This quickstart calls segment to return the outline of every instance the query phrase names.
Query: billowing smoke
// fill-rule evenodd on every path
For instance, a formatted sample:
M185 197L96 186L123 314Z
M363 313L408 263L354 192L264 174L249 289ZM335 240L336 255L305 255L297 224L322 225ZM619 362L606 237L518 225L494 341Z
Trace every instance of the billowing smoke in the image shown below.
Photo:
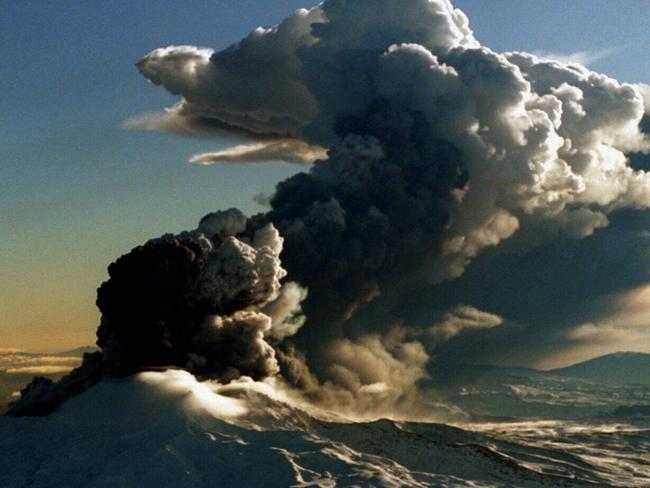
M46 413L68 397L100 380L103 375L120 377L150 368L177 366L189 370L199 377L226 382L245 376L259 381L277 374L280 370L272 344L296 333L304 321L300 307L307 292L294 282L279 283L286 274L279 261L283 240L271 223L253 232L251 238L238 236L246 227L247 219L239 210L233 209L204 216L196 229L177 236L166 235L136 248L110 265L108 271L110 279L101 285L97 293L97 305L102 314L97 334L97 344L102 351L86 357L82 366L57 384L40 378L23 391L23 398L13 406L12 414ZM69 388L70 383L81 384L79 388Z
M458 305L444 315L443 319L431 326L428 332L434 345L445 342L467 330L478 329L488 329L502 325L503 319L497 315L481 311L472 306L462 305Z
M465 15L445 0L328 0L309 10L299 10L275 28L258 28L240 42L220 52L189 46L172 46L154 50L137 64L144 77L181 98L166 114L135 119L129 125L180 132L215 132L249 140L245 145L193 157L193 163L254 162L270 159L314 165L278 184L268 212L247 219L235 210L206 216L195 231L150 242L110 265L110 280L99 289L98 302L103 318L98 334L106 372L124 374L143 366L173 364L226 381L243 374L258 379L281 372L282 376L313 399L327 403L348 397L347 405L407 403L437 346L464 332L501 326L503 318L465 304L463 297L431 323L410 323L411 312L430 306L414 292L459 278L482 251L507 245L509 252L524 253L549 241L585 238L609 224L609 214L623 208L644 209L650 207L650 175L630 166L626 153L648 153L650 144L639 126L645 113L640 87L620 83L577 64L543 60L527 53L496 53L476 41Z
M301 324L300 301L305 295L297 284L290 282L282 286L280 281L286 274L279 261L283 240L273 225L268 224L255 231L250 238L239 235L246 229L247 218L236 209L209 214L202 219L197 229L177 236L167 235L139 247L119 259L109 267L110 279L99 288L97 304L102 314L97 343L103 352L104 372L116 375L128 374L143 367L175 365L185 368L200 376L227 380L245 376L260 380L279 372L274 350L265 337L282 338L295 333Z

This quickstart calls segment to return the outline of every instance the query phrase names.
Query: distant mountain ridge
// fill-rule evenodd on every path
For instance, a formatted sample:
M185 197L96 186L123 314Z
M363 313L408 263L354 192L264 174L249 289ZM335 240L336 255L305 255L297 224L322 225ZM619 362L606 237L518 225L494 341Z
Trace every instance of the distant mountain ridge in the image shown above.
M650 405L650 354L638 353L614 353L595 358L563 368L546 371L527 368L486 365L475 365L450 361L435 361L430 364L428 379L422 382L422 389L434 391L446 402L477 419L513 418L576 419L611 417L648 416Z
M586 379L592 381L613 384L637 384L650 385L650 354L633 352L617 352L598 357L563 368L546 371L545 373L559 376Z
M86 353L91 353L95 352L99 350L96 346L81 346L83 347L78 347L71 350L60 352L53 355L58 356L77 356L82 357Z

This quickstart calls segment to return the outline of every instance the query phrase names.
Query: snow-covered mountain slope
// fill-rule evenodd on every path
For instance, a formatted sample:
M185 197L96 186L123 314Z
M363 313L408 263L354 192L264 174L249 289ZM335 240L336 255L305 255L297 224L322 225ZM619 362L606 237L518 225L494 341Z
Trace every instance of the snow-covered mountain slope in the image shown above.
M175 370L164 372L149 372L118 381L105 381L69 401L48 417L0 418L0 487L191 487L378 486L609 486L615 479L619 486L647 486L650 476L635 459L619 472L580 453L549 443L539 447L485 426L473 426L474 431L439 424L403 423L384 420L366 423L356 423L306 414L306 410L282 401L282 394L261 383L244 383L226 387L197 382L190 373ZM635 429L639 449L650 446L647 430Z
M604 356L563 370L553 371L538 371L533 369L457 364L434 365L431 370L429 384L422 387L436 392L444 401L457 407L476 418L497 417L557 419L584 419L627 416L626 412L634 412L637 416L650 409L650 389L647 384L618 381L614 378L605 382L607 372L603 365L615 363L628 371L627 379L633 377L638 370L634 365L650 355L627 353L621 355Z
M582 378L590 380L612 384L639 384L650 385L650 354L627 352L620 352L602 356L564 368L549 371L549 373L559 376Z

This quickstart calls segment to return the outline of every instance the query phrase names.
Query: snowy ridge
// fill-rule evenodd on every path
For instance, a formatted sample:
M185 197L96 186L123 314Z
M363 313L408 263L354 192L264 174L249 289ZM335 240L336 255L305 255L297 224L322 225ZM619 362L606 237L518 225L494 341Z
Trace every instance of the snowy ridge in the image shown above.
M474 431L443 425L380 420L365 423L325 420L312 416L282 400L282 394L263 383L244 383L227 386L199 383L187 372L174 370L165 372L146 372L120 381L105 381L71 400L47 418L0 418L0 486L60 487L64 486L119 487L297 486L301 487L366 486L608 486L614 478L619 486L642 486L650 480L650 472L617 473L610 466L549 444L537 448L517 438L489 426L473 426ZM647 431L641 431L641 441L649 443Z
M602 382L613 384L650 384L650 354L629 352L618 352L595 358L563 368L549 371L549 373L560 376L580 378L588 379L593 381Z
M619 354L599 358L574 366L582 371L583 377L566 374L555 371L539 371L531 369L488 366L456 365L450 370L443 370L444 376L439 373L429 388L443 397L446 402L479 419L494 418L542 419L551 420L563 419L568 420L614 418L633 416L650 416L645 412L650 412L650 388L639 382L607 381L602 378L608 367L597 367L593 365L611 364L610 358L614 358L622 371L625 367L630 372L625 379L642 374L630 359L650 357L642 354Z

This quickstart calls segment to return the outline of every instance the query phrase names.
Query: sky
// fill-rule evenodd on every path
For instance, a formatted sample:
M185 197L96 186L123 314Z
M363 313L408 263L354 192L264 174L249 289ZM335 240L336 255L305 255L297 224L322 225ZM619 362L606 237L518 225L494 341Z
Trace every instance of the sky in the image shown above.
M0 1L0 131L3 143L0 148L0 318L0 346L52 352L92 343L100 315L95 306L96 288L107 278L106 265L148 238L193 227L200 217L219 208L237 207L250 214L264 209L252 200L258 193L271 193L275 184L301 169L288 164L199 166L186 164L190 155L218 150L232 144L224 139L189 137L124 129L121 124L129 118L174 104L176 98L147 82L136 70L135 63L154 48L178 43L222 49L260 25L275 25L296 8L312 6L302 1L239 1L134 3L121 1L83 3L67 1L53 3ZM601 1L458 1L453 3L467 14L476 37L495 51L523 50L549 56L563 56L589 64L590 68L627 82L650 82L650 60L644 51L650 40L650 11L645 0ZM621 278L620 286L602 291L616 293L622 310L611 310L610 316L641 307L648 295L640 278L630 283ZM524 301L522 316L529 319L539 304ZM458 282L447 293L472 293L471 286ZM607 350L607 346L575 353L572 359ZM489 301L482 290L474 300ZM444 293L431 298L443 303ZM618 235L614 225L608 235Z

